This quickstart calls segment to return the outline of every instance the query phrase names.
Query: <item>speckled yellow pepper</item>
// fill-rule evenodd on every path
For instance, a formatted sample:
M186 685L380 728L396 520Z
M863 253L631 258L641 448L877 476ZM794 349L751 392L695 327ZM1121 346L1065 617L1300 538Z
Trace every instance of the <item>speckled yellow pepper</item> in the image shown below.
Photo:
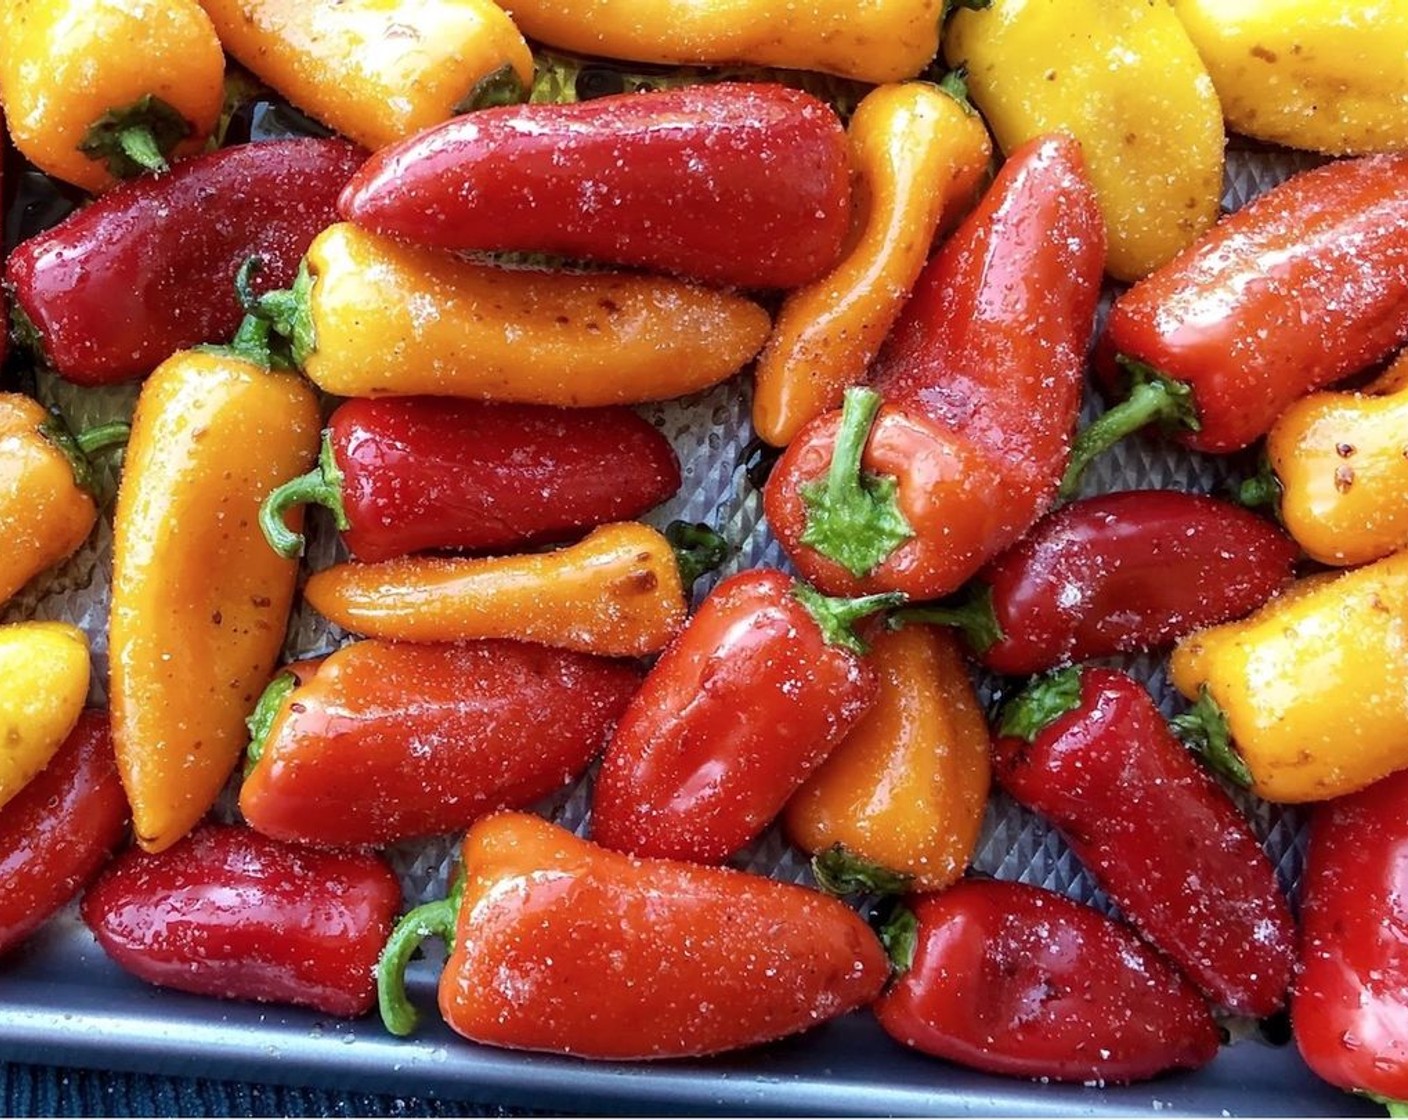
M1331 154L1354 154L1408 150L1408 0L1368 0L1358 3L1326 3L1315 0L1173 0L1175 9L1213 78L1229 129L1264 141Z
M0 627L0 808L10 800L47 765L77 723L86 699L90 672L87 637L76 627L60 622L27 622Z
M1213 739L1230 734L1231 744L1244 763L1253 792L1267 800L1290 803L1321 801L1354 792L1408 765L1408 552L1400 552L1359 570L1302 580L1248 619L1197 632L1180 642L1171 658L1170 679L1184 696L1200 700L1193 713Z
M1117 279L1135 281L1166 262L1217 221L1222 182L1224 134L1221 112L1213 83L1167 0L994 0L987 9L959 11L950 19L943 48L949 65L967 67L969 90L1005 153L1041 134L1063 131L1080 140L1087 167L1098 194L1108 231L1108 272Z

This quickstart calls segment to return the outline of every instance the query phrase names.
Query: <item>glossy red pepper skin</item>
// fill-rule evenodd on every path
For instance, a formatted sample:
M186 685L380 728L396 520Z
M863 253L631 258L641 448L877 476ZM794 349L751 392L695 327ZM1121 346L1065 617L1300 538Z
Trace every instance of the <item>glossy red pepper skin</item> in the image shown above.
M725 83L608 97L572 104L536 104L488 109L468 114L376 154L350 183L339 204L344 218L379 233L442 249L544 252L683 275L711 283L753 288L794 287L816 279L837 262L849 226L851 186L847 143L839 119L830 107L808 94L778 85Z
M1049 819L1130 921L1214 1001L1241 1014L1262 1017L1283 1007L1294 961L1296 929L1273 868L1237 806L1174 735L1146 689L1121 671L1094 668L1070 671L1080 690L1068 700L1073 706L1035 731L1031 740L1014 733L999 734L993 745L994 778L1017 801Z
M335 461L343 474L343 504L350 525L343 538L356 558L372 563L428 549L515 551L529 545L565 540L600 524L633 519L676 493L681 481L679 463L668 440L644 420L626 408L568 410L431 398L391 398L347 401L334 412L329 424Z
M1408 1100L1408 771L1401 771L1360 792L1316 808L1311 827L1302 898L1302 938L1292 1004L1292 1030L1302 1056L1316 1074L1335 1085L1398 1101Z
M286 845L241 827L206 825L162 853L148 854L132 848L112 864L84 895L81 914L107 955L128 972L149 983L214 997L295 1004L346 1017L361 1015L375 1003L374 966L401 905L400 885L390 868L375 855L323 852Z
M777 570L753 569L721 582L701 605L681 635L664 652L625 711L605 755L593 794L592 836L604 846L641 856L719 863L755 837L876 700L880 683L872 667L856 652L830 643L815 617L795 594L796 582Z
M315 674L286 697L241 791L240 810L251 827L278 839L327 846L373 845L461 830L493 808L525 808L580 775L605 743L640 680L634 665L520 643L496 642L416 646L367 641L342 648L322 661Z
M1291 579L1300 550L1280 528L1238 506L1211 498L1174 491L1129 491L1079 500L1045 517L1022 541L980 571L976 584L990 594L991 618L1002 635L978 653L982 664L997 672L1012 675L1034 674L1062 664L1161 647L1192 631L1248 615Z
M69 901L91 879L125 835L130 812L117 773L106 713L85 710L73 732L44 770L0 811L0 955L15 947Z
M914 534L862 577L801 541L809 519L801 488L824 480L834 455L841 414L824 414L802 431L780 459L765 490L765 513L784 549L805 578L832 596L899 590L914 599L938 598L958 588L988 560L1016 541L1053 501L1079 411L1087 344L1092 332L1104 264L1104 226L1076 141L1060 136L1034 139L1009 157L982 202L927 266L869 376L883 400L861 462L866 473L897 479L897 503Z
M1374 364L1408 340L1408 155L1397 154L1338 161L1298 174L1223 220L1201 240L1123 294L1113 305L1101 347L1106 380L1112 380L1109 359L1117 352L1190 387L1200 430L1179 432L1179 441L1196 450L1221 453L1242 449L1266 433L1293 400Z
M885 1031L905 1045L965 1066L1009 1076L1067 1081L1131 1082L1174 1069L1197 1069L1216 1055L1220 1038L1207 1005L1188 981L1129 929L1061 895L1015 882L969 879L943 892L911 900L919 926L913 964L873 1006Z
M200 343L228 341L243 316L233 285L238 265L256 254L265 262L257 280L259 290L284 288L293 282L301 258L317 232L336 221L335 198L366 154L342 140L299 139L235 146L181 162L171 172L125 182L50 229L18 245L6 264L5 279L15 302L34 327L47 360L62 377L82 385L108 384L144 376L173 353Z

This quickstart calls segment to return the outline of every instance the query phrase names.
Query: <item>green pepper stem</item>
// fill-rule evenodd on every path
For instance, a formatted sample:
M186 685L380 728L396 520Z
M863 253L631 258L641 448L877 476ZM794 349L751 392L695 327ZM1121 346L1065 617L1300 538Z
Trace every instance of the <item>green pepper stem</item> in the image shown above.
M259 698L254 709L246 721L246 727L251 738L246 751L245 777L249 775L262 759L273 723L286 698L298 685L297 676L286 670L276 674Z
M173 105L149 93L130 105L107 112L90 126L77 149L90 159L102 161L115 178L130 178L146 172L164 172L169 170L168 157L180 142L192 133L192 126Z
M1024 691L1003 706L998 720L998 733L1002 736L1015 736L1031 742L1056 720L1079 707L1081 699L1082 669L1072 666L1051 672L1032 681Z
M814 856L811 862L812 871L818 885L825 892L838 896L862 893L897 895L907 891L913 880L912 875L896 872L865 858L838 843Z
M1196 431L1200 426L1189 385L1172 379L1148 366L1120 356L1117 360L1132 374L1131 390L1124 401L1109 409L1079 433L1072 447L1069 463L1062 479L1059 494L1064 499L1070 499L1077 492L1083 472L1090 463L1128 435L1153 423Z
M321 505L330 510L339 531L346 531L350 526L343 499L343 475L336 462L330 430L324 430L318 466L309 472L281 485L269 494L260 508L259 525L267 542L274 551L286 559L293 559L301 555L306 543L304 536L287 527L286 513L295 506L312 503Z
M147 171L155 173L163 173L169 171L170 167L151 128L146 125L136 125L123 129L117 133L117 141L123 153L135 164Z
M96 481L91 463L60 413L55 409L51 409L49 418L39 425L39 434L67 459L76 487L96 498Z
M953 627L959 630L965 641L974 652L981 655L1006 637L996 617L991 586L977 583L967 596L951 604L916 605L893 613L886 621L890 629L899 629L910 622Z
M511 63L506 64L480 78L454 109L457 114L471 112L489 108L519 104L528 100L530 90Z
M668 525L664 534L674 550L683 586L687 590L703 575L720 567L732 555L732 549L726 539L705 523L690 523L677 519Z
M1205 684L1200 686L1198 700L1188 711L1173 718L1170 725L1175 734L1211 768L1245 789L1253 784L1253 777L1245 761L1232 743L1230 728L1225 714Z
M413 1033L418 1022L418 1014L408 999L405 988L405 974L412 956L422 941L429 937L439 937L449 946L453 946L455 926L465 885L464 873L461 869L447 898L424 904L408 912L395 926L380 955L376 968L378 1002L382 1020L389 1032L402 1038Z
M918 923L916 915L907 907L902 905L896 907L879 931L879 938L890 959L894 977L901 976L911 968L918 941Z
M85 456L91 457L126 445L131 433L130 424L122 421L114 421L89 428L74 436L74 442Z
M315 281L309 269L306 256L300 263L292 288L273 290L256 296L252 287L253 276L263 264L257 255L244 260L236 275L235 286L240 303L247 315L266 322L269 332L288 342L287 350L279 355L295 368L303 369L316 349L316 337L310 302Z
M1274 512L1278 512L1282 494L1282 485L1269 460L1264 455L1260 458L1258 473L1252 477L1244 480L1235 488L1236 502L1249 509L1269 508Z
M967 82L967 66L959 66L944 73L935 84L943 92L953 98L969 117L977 114L970 98Z
M851 599L826 597L804 583L796 583L792 592L818 624L827 643L860 654L866 654L868 647L855 633L853 627L861 620L879 611L901 605L907 600L900 592L876 594Z
M1361 1091L1361 1095L1383 1106L1390 1117L1408 1117L1408 1102L1393 1099L1368 1091Z

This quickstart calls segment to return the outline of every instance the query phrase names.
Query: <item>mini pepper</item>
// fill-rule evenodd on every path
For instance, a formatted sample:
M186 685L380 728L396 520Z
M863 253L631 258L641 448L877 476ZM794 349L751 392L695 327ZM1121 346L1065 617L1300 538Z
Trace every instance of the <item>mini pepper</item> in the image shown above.
M90 674L88 639L82 631L66 623L33 621L0 626L0 768L0 809L18 795L50 762L79 721L87 694Z

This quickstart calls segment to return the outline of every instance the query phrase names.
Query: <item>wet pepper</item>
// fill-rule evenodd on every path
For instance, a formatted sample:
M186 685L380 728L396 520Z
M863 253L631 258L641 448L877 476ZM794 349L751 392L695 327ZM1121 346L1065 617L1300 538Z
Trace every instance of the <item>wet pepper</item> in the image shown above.
M62 377L82 385L98 385L142 377L175 352L198 344L228 340L243 316L232 281L240 264L253 253L264 263L258 280L263 289L285 287L294 280L299 262L317 233L336 220L335 198L366 153L341 140L297 139L232 147L184 161L170 173L120 186L54 227L20 244L6 262L5 279L20 314L20 333ZM212 199L221 211L212 221Z
M715 588L652 669L620 720L593 790L592 837L607 847L641 856L719 863L754 838L875 702L879 687L874 669L863 658L865 647L850 629L861 617L898 602L898 595L846 601L828 600L776 570L756 569L730 577Z
M902 974L873 1007L882 1028L900 1043L950 1061L1001 1075L1062 1081L1131 1082L1171 1070L1201 1068L1216 1056L1220 1037L1207 1005L1190 983L1127 928L1063 896L1015 882L968 879L941 893L914 898L910 922L889 932Z
M94 194L107 189L117 181L149 170L166 171L168 159L199 152L216 124L223 102L224 55L212 24L195 0L165 0L156 6L143 0L8 0L5 11L5 44L0 56L0 93L14 147L43 171Z
M631 665L523 644L490 641L453 646L410 646L368 641L344 647L322 661L310 678L299 684L287 673L275 678L252 720L251 766L240 793L240 811L251 827L279 839L329 846L380 845L399 840L459 831L493 808L526 808L581 774L606 741L640 678Z
M379 234L440 249L541 252L677 274L709 283L750 288L793 287L814 280L836 263L850 219L851 195L845 136L832 108L806 93L775 84L725 83L563 104L535 104L487 109L467 115L376 154L350 183L339 204L343 217Z
M206 825L172 848L157 855L129 849L93 885L82 899L82 916L103 949L121 968L150 983L208 996L309 1006L330 1015L349 1017L364 1014L375 1002L374 969L379 950L392 928L402 900L398 880L387 864L374 855L322 852L285 845L243 828Z
M90 674L88 639L82 631L66 623L30 621L0 626L0 744L0 810L15 798L54 758L80 719L89 684Z
M865 923L844 904L811 890L731 870L628 857L593 845L534 816L509 812L485 819L471 829L463 845L464 886L453 898L413 910L398 926L378 967L383 1020L394 1034L410 1034L417 1018L405 998L403 976L411 954L424 936L443 936L452 950L439 984L439 1009L450 1027L468 1039L490 1045L616 1060L672 1058L721 1053L798 1033L863 1005L880 993L888 971L883 950Z
M829 595L898 591L920 600L953 592L991 558L1021 536L1053 500L1079 407L1084 361L1103 270L1103 226L1075 141L1053 136L1027 145L1008 160L977 209L929 263L870 375L871 389L849 391L846 409L824 415L805 428L780 459L765 490L765 513L783 547L804 576Z
M1265 1017L1284 1005L1294 959L1295 927L1273 869L1240 811L1171 731L1147 690L1117 670L1068 668L1036 682L1003 710L993 751L994 774L1001 787L1022 804L1050 819L1079 858L1144 936L1165 953L1213 1001L1243 1015Z

